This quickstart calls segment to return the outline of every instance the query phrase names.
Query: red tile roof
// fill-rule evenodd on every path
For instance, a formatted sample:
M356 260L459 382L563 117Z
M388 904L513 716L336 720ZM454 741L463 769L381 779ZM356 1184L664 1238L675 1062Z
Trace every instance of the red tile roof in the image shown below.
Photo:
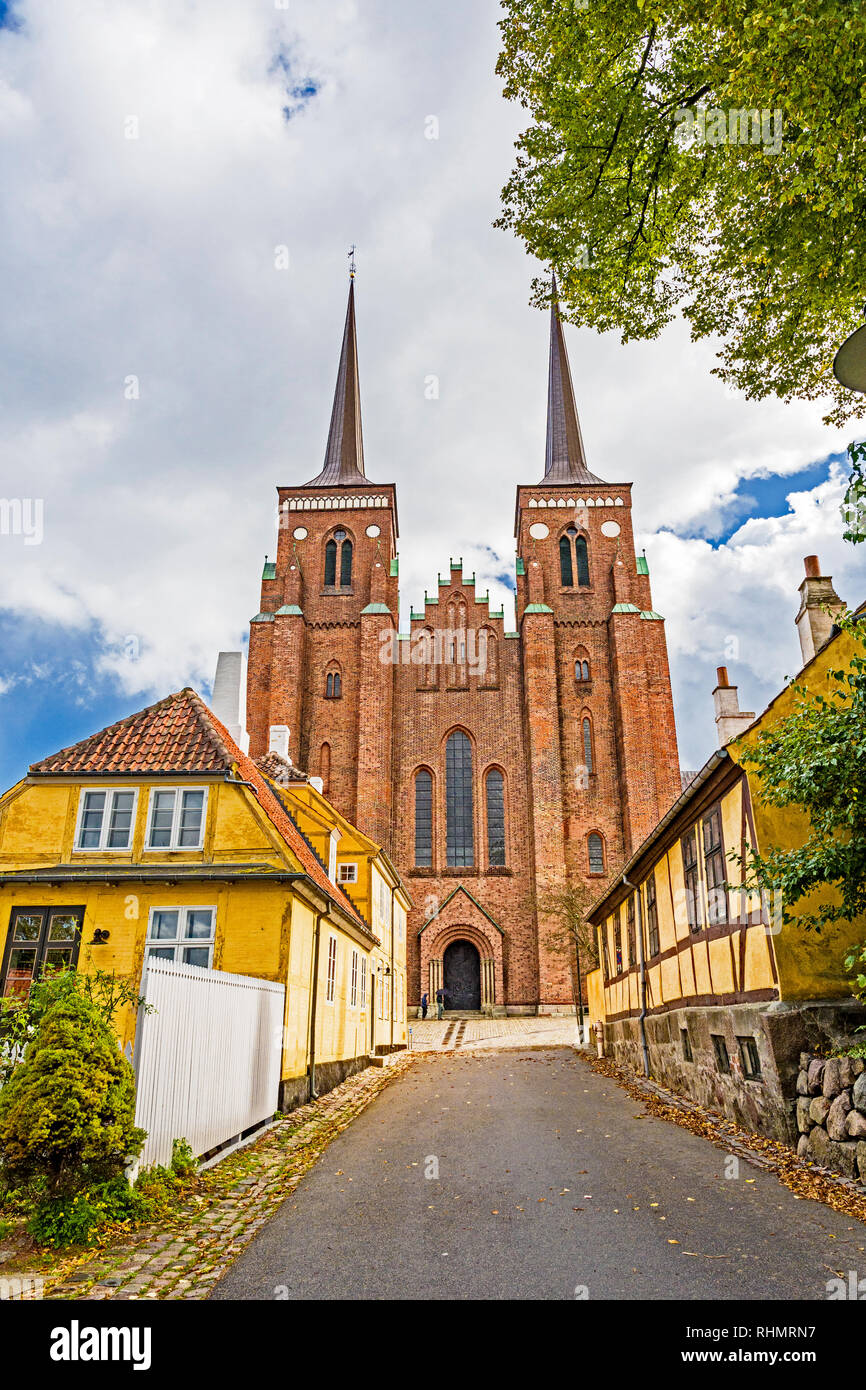
M253 761L235 743L228 732L197 693L186 688L72 746L31 765L31 775L92 775L229 774L234 770L242 781L249 783L266 815L316 886L366 930L370 931L345 892L331 881L322 864Z

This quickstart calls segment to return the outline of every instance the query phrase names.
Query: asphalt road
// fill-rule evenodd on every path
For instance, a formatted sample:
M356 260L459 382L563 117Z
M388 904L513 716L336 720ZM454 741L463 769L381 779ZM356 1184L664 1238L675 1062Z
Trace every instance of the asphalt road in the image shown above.
M836 1271L865 1268L866 1226L812 1201L798 1200L771 1175L740 1161L738 1177L725 1177L726 1153L674 1124L647 1117L639 1104L569 1051L430 1055L394 1083L335 1140L285 1204L215 1287L213 1299L574 1299L583 1287L590 1299L827 1299L826 1284Z

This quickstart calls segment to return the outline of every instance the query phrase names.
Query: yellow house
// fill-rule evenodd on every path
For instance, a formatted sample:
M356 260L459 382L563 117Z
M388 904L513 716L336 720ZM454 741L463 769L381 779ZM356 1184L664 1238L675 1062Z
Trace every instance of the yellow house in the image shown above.
M602 1025L605 1048L618 1059L752 1128L789 1141L795 1140L794 1101L800 1050L832 1047L866 1019L866 1012L852 998L843 963L847 947L866 937L866 922L857 921L817 934L783 922L780 902L743 890L741 866L732 855L746 856L748 849L792 848L803 842L808 827L804 815L766 805L755 773L742 764L743 753L761 733L789 715L796 697L789 685L756 720L717 699L723 731L740 734L718 749L619 873L588 916L598 932L600 966L588 980L591 1021ZM855 650L852 639L828 620L796 682L817 693L830 688L829 670L848 667ZM722 668L716 697L733 695Z
M376 931L347 891L335 864L319 857L288 806L195 692L188 688L30 767L28 775L0 798L0 994L22 991L45 964L77 963L80 969L111 971L138 986L146 958L153 956L279 982L286 987L280 1098L282 1109L308 1097L312 1084L320 1094L366 1064L374 1038L373 985L382 971L384 936ZM318 833L349 844L357 833L318 796L314 807ZM116 1021L121 1044L133 1041L137 1019L131 1010ZM374 855L364 880L379 872Z
M398 872L384 850L336 811L319 788L318 779L310 779L299 773L288 760L272 752L257 762L311 847L372 930L375 941L370 964L371 1023L370 1052L383 1053L405 1047L407 1042L407 915L413 903Z

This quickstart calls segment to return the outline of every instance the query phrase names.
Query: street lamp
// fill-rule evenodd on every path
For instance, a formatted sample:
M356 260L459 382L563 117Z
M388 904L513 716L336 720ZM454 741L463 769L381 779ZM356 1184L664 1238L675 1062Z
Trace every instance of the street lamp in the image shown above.
M833 363L833 372L839 382L848 389L866 394L866 323L850 335L837 351Z

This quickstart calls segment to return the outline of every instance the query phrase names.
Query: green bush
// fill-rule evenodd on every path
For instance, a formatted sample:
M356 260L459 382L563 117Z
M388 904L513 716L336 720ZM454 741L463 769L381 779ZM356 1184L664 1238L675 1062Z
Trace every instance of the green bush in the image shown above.
M74 976L58 984L55 998L46 1005L26 1045L24 1060L16 1065L0 1093L0 1158L5 1186L44 1184L45 1199L66 1201L123 1174L128 1161L140 1151L146 1133L134 1125L135 1093L133 1069L119 1051L110 1023L86 990L78 987ZM64 1207L67 1223L76 1226L85 1219L81 1202L76 1209Z

